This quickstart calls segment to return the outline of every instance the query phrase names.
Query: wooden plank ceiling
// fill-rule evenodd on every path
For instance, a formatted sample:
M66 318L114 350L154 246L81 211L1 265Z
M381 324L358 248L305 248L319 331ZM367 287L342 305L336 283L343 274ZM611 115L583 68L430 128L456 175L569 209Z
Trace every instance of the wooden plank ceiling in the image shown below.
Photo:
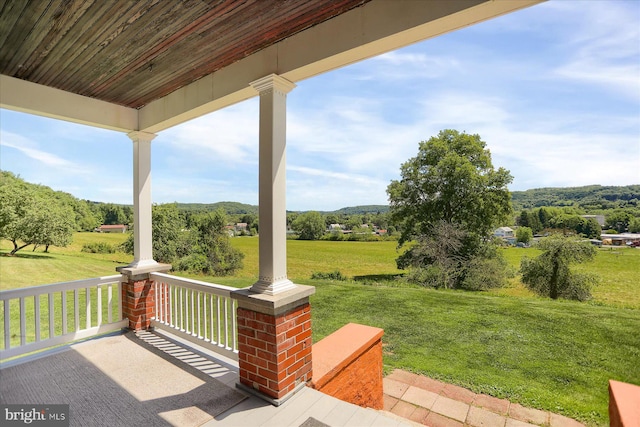
M133 108L139 108L209 74L290 36L365 3L370 0L36 0L5 0L0 6L0 73L39 84Z

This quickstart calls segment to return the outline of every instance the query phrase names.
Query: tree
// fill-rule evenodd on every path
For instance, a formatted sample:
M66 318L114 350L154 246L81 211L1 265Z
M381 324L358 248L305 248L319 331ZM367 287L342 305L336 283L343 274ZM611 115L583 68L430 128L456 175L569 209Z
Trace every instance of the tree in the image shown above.
M432 229L431 233L418 237L417 242L413 247L399 258L398 266L411 267L408 279L412 282L425 286L437 288L457 288L471 290L483 290L504 285L506 263L494 245L487 243L477 248L467 240L474 237L458 226L440 220Z
M197 239L197 247L195 253L203 256L206 262L201 268L201 272L206 274L223 275L229 275L242 268L244 255L241 251L231 246L230 238L226 231L226 215L222 209L218 209L217 211L204 214L198 216L197 221L196 233Z
M606 225L608 228L615 229L617 232L622 233L626 231L633 216L631 213L621 209L618 209L606 214Z
M591 243L559 235L553 235L540 241L539 248L544 252L534 259L524 257L521 262L520 270L522 274L522 281L527 288L542 296L547 296L553 299L562 298L584 301L591 298L591 287L599 281L595 275L573 272L569 266L573 263L579 263L592 260L597 252Z
M533 234L531 228L524 226L522 226L517 228L516 233L516 238L517 242L521 242L527 244L532 240L533 236Z
M602 230L600 225L595 218L586 218L584 222L580 231L580 234L587 238L592 239L600 239Z
M0 182L0 238L5 238L11 241L13 245L11 255L30 245L38 246L43 244L47 252L50 245L61 246L67 246L71 241L73 232L76 228L75 215L72 208L58 195L48 187L26 183L21 179L8 172L2 172Z
M190 253L195 241L189 232L185 231L185 223L180 214L176 204L164 204L152 206L152 240L153 256L154 260L164 263L173 263ZM122 244L124 252L133 253L134 241L134 237L131 233L127 240Z
M325 231L325 223L319 212L313 211L309 211L298 216L292 223L292 229L299 235L299 239L304 240L317 240L321 238Z
M488 236L493 229L501 223L508 220L511 213L510 194L507 186L512 180L510 173L504 168L494 169L489 151L478 135L472 135L452 130L443 130L438 135L420 143L418 155L401 165L401 181L393 180L386 190L389 196L392 218L396 223L403 224L400 245L418 236L427 234L430 228L440 221L461 225L465 230L478 236Z
M634 233L640 233L640 218L632 218L629 222L629 232Z
M497 252L490 248L489 237L495 227L508 220L511 214L510 193L507 186L513 178L505 168L494 169L489 151L478 135L472 135L452 130L443 130L438 135L420 143L418 154L401 165L401 180L391 182L387 189L389 197L392 221L402 229L399 246L416 239L418 243L399 257L397 261L399 268L418 268L433 265L440 268L446 263L436 260L429 246L445 231L456 230L464 235L461 249L443 252L454 257L450 263L460 270L454 274L447 273L447 277L454 277L453 283L445 286L463 287L471 265L480 265L479 261L473 263L474 257L497 256ZM458 262L457 258L461 253L465 262ZM441 245L446 242L434 242Z

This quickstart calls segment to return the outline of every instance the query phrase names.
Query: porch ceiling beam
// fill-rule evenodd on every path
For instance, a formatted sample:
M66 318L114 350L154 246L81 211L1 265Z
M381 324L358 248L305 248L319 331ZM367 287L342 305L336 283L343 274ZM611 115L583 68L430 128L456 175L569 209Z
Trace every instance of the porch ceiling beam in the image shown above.
M293 83L370 57L542 2L543 0L452 0L433 2L409 0L373 0L364 5L297 34L228 66L141 108L139 118L140 130L155 133L202 115L255 96L255 92L248 83L270 74L278 74Z
M18 111L72 122L116 131L129 132L138 128L138 110L83 96L0 74L0 108Z

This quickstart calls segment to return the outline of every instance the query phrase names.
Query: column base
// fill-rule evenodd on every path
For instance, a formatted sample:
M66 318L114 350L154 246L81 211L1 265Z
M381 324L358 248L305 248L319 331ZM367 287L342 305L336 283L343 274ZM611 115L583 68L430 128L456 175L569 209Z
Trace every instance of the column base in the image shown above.
M257 397L277 407L283 404L296 394L296 393L308 385L306 382L302 382L297 385L293 390L289 392L284 396L280 398L273 398L259 391L239 382L235 385L239 390Z
M250 289L252 292L269 295L274 295L278 294L295 289L297 285L296 285L291 281L287 279L283 279L278 281L272 282L260 280L252 285Z

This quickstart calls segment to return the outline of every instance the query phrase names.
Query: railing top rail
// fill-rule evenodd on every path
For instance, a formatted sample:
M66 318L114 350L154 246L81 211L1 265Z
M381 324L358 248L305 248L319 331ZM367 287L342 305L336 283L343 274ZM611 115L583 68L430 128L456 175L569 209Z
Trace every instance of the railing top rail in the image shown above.
M122 275L119 274L115 275L84 279L74 281L34 286L23 288L13 289L4 291L0 291L0 301L8 300L63 291L72 290L119 282L123 282Z
M161 273L150 273L150 277L152 280L162 282L167 284L179 286L195 290L206 292L225 297L230 297L232 291L236 291L237 288L192 279Z

